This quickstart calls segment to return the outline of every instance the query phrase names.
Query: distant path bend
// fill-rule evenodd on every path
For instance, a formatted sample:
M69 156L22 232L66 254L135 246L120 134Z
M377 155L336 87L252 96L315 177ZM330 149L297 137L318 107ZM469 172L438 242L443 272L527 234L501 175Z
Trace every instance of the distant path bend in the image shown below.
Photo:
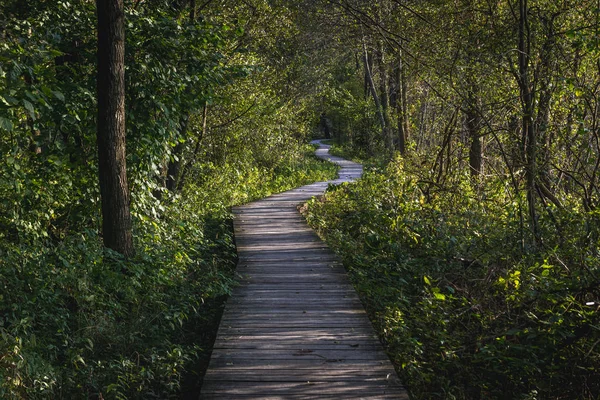
M359 178L362 173L362 165L328 154L329 146L319 143L318 156L341 165L338 180L315 183L269 197L234 209L234 228L239 259L237 271L241 278L226 306L202 389L200 399L408 399L408 395L399 382L395 371L374 332L362 305L341 264L333 253L308 226L297 210L298 205L324 192L330 182L335 184Z

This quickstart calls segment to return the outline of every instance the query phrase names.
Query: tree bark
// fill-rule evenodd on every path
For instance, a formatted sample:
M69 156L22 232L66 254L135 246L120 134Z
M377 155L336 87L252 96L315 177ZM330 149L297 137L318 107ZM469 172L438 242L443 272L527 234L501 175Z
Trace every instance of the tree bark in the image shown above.
M367 48L365 43L363 43L364 57L363 56L365 66L366 76L367 82L373 98L382 129L382 138L385 144L386 138L386 125L384 116L382 110L381 104L373 79L372 71L369 65L369 57Z
M408 138L408 124L407 99L406 92L407 88L404 62L402 59L402 50L399 51L396 73L396 79L397 83L396 88L397 92L396 97L397 123L398 123L398 149L403 156L406 151L406 146Z
M470 142L469 155L469 161L470 173L473 178L478 177L482 171L482 149L481 138L479 134L479 115L469 110L466 115L466 124Z
M203 107L202 128L196 140L196 144L190 159L185 165L182 172L177 186L177 190L181 191L184 186L187 175L192 167L196 161L197 157L202 141L202 139L206 132L207 122L208 103L205 100Z
M97 0L98 36L97 98L98 102L97 140L99 164L99 179L102 208L102 229L104 245L109 248L126 256L130 256L134 254L130 209L130 201L126 170L125 93L124 64L125 38L123 0Z
M177 183L180 177L180 173L183 155L184 143L178 142L174 148L173 147L172 156L169 160L167 169L166 186L168 191L175 192L178 186ZM187 115L181 119L180 124L180 136L185 138L187 131L189 120L189 116Z
M383 47L380 43L378 53L378 61L380 84L380 92L381 112L383 116L385 127L383 131L383 138L385 145L387 151L392 154L394 150L394 146L389 113L389 93L387 84L388 76L385 64L385 56Z
M366 50L366 47L363 53L364 67L364 79L363 83L364 99L367 100L370 90L369 78L371 77L370 72L372 69L372 58Z
M548 18L542 20L546 37L543 44L540 55L536 84L538 96L537 109L537 114L534 123L534 129L536 133L538 142L538 150L537 183L539 187L544 186L548 191L541 190L540 193L554 203L554 201L546 194L552 186L550 183L550 176L551 150L554 140L554 130L549 129L551 103L554 90L552 74L556 67L554 54L556 43L556 38L554 26L554 20L558 13Z
M190 12L189 17L191 25L192 24L195 22L196 16L196 0L190 0Z
M533 121L534 105L534 97L530 82L529 64L530 48L530 36L528 18L528 5L527 0L519 0L519 12L518 49L519 79L520 95L522 107L522 131L524 143L525 157L526 193L528 206L530 230L533 238L533 245L536 246L539 240L539 231L537 222L536 199L536 175L537 138Z
M478 92L476 84L470 78L469 91L467 97L467 102L465 114L466 119L465 123L469 140L469 167L471 176L475 178L481 174L482 170L482 146L480 133L481 121L481 117L478 111Z

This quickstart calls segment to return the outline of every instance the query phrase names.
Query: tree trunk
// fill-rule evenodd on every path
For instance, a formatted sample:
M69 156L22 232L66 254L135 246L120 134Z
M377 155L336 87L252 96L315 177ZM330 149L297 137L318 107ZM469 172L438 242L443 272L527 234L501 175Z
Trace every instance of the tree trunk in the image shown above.
M183 157L184 145L182 142L178 142L174 148L173 147L172 155L168 162L166 182L166 189L172 192L175 192L178 186L177 183L180 177L180 171ZM180 136L185 138L189 120L189 116L187 115L181 119L180 124Z
M370 91L370 87L369 80L371 76L372 66L372 58L365 48L363 55L364 65L364 79L363 83L364 99L367 100Z
M398 149L403 156L406 151L406 145L408 138L408 126L407 99L406 92L407 88L405 70L404 62L402 59L402 52L401 49L398 56L398 60L396 72L396 79L397 83L396 88L397 92L396 97L397 123L398 123Z
M373 80L372 71L369 65L369 58L367 48L365 43L363 43L364 57L366 76L367 82L376 106L377 114L379 118L382 129L382 138L385 144L386 136L386 126L385 119L383 114L380 100Z
M469 167L471 176L475 178L481 174L482 170L482 148L480 132L481 122L481 117L478 110L478 92L477 87L472 78L467 78L470 80L465 115L466 120L465 123L469 140Z
M383 47L380 43L379 48L378 61L380 84L380 92L381 112L383 116L384 122L383 138L386 149L390 154L393 154L394 146L389 113L389 93L387 84L388 76L385 64L385 56Z
M555 70L555 59L554 55L556 43L556 36L554 30L554 16L543 20L543 24L545 28L545 39L540 56L540 60L536 83L538 90L537 114L534 123L534 129L536 133L539 147L538 152L538 165L537 169L538 187L544 187L548 190L541 190L540 194L547 198L556 204L554 200L547 194L551 187L550 180L551 148L554 141L553 136L554 131L549 129L551 103L554 89L552 78L553 71Z
M178 143L173 149L171 158L168 163L166 181L165 188L171 192L175 192L178 186L177 184L181 165L181 159L183 155L183 143Z
M530 83L529 68L530 43L531 43L529 30L528 17L528 7L527 0L519 0L519 30L518 49L519 79L520 95L522 107L522 132L524 141L525 159L526 190L529 216L530 229L533 239L533 245L536 246L539 241L539 233L537 221L536 200L536 165L537 139L533 121L534 103L534 98Z
M472 177L478 177L482 171L482 149L481 138L479 134L479 114L470 110L466 113L466 124L470 142L469 155L469 161L470 173Z
M196 16L196 0L190 0L190 12L189 17L191 25L192 24L195 22Z
M103 218L102 227L104 246L127 256L134 254L130 210L130 202L126 171L125 105L124 54L124 17L123 0L97 0L98 34L98 49L97 94L98 106L97 141L99 164L99 179Z
M196 140L196 144L190 159L185 165L182 172L178 183L177 188L180 192L184 186L187 175L194 164L195 164L197 157L202 141L202 139L206 132L207 122L208 103L205 100L203 107L202 128Z

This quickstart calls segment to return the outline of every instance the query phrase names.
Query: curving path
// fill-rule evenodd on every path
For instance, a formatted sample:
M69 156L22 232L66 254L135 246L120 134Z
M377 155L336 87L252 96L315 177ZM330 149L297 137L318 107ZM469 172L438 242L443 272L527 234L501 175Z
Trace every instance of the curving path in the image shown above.
M337 184L358 178L362 173L362 165L328 154L329 146L319 143L318 156L341 165L338 179L328 182L319 182L266 198L234 209L234 228L239 259L237 269L241 282L229 299L223 315L211 359L202 388L201 399L408 399L389 360L375 334L343 267L332 252L308 226L296 207L314 196L322 194L330 183Z

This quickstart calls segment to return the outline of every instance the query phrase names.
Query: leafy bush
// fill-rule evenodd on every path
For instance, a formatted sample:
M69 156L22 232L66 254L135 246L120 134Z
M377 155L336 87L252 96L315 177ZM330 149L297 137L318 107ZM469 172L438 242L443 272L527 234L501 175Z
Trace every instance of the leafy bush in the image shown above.
M14 215L10 221L20 223L16 239L0 241L0 397L19 399L95 398L101 394L105 399L180 398L183 380L187 391L197 390L218 322L221 307L234 282L235 250L232 237L230 206L309 182L333 178L337 169L308 155L312 147L307 147L293 160L283 162L270 170L253 165L251 160L236 167L228 165L213 170L208 164L202 167L208 174L202 184L190 184L182 195L164 194L161 202L152 195L150 187L134 192L134 211L137 255L129 260L103 249L96 229L71 229L58 239L38 234L45 231L25 216ZM60 196L64 192L67 200L74 194L63 186L55 185L44 192L51 204L67 204ZM42 209L29 205L29 211L42 213ZM53 230L53 219L48 217L49 230ZM45 219L37 218L37 223L44 223ZM50 203L39 202L42 207Z
M553 210L554 221L547 216L542 220L547 239L542 250L532 252L522 246L518 213L519 201L509 196L502 182L489 182L479 194L473 191L469 176L455 176L449 185L434 188L412 160L396 159L384 168L371 168L359 182L330 189L324 198L310 201L306 213L309 223L320 232L342 257L379 333L408 388L415 398L447 398L468 399L491 398L599 398L600 386L595 378L600 374L599 281L598 225L594 223L597 214L580 211L574 204L570 210ZM554 235L558 221L562 235Z
M316 180L328 179L336 169L307 155L311 148L302 147L312 115L306 108L306 95L295 96L284 68L269 68L270 59L289 64L289 60L273 56L267 42L278 35L264 33L269 26L262 20L274 15L285 25L287 16L265 3L259 11L249 3L228 7L208 3L191 13L188 2L125 2L127 162L136 255L126 260L104 249L99 234L101 221L97 171L96 132L96 9L90 1L9 1L0 3L0 246L0 399L94 399L179 398L183 392L197 392L224 299L233 285L234 250L232 236L230 206ZM187 171L187 180L172 192L165 189L169 164L177 162Z

